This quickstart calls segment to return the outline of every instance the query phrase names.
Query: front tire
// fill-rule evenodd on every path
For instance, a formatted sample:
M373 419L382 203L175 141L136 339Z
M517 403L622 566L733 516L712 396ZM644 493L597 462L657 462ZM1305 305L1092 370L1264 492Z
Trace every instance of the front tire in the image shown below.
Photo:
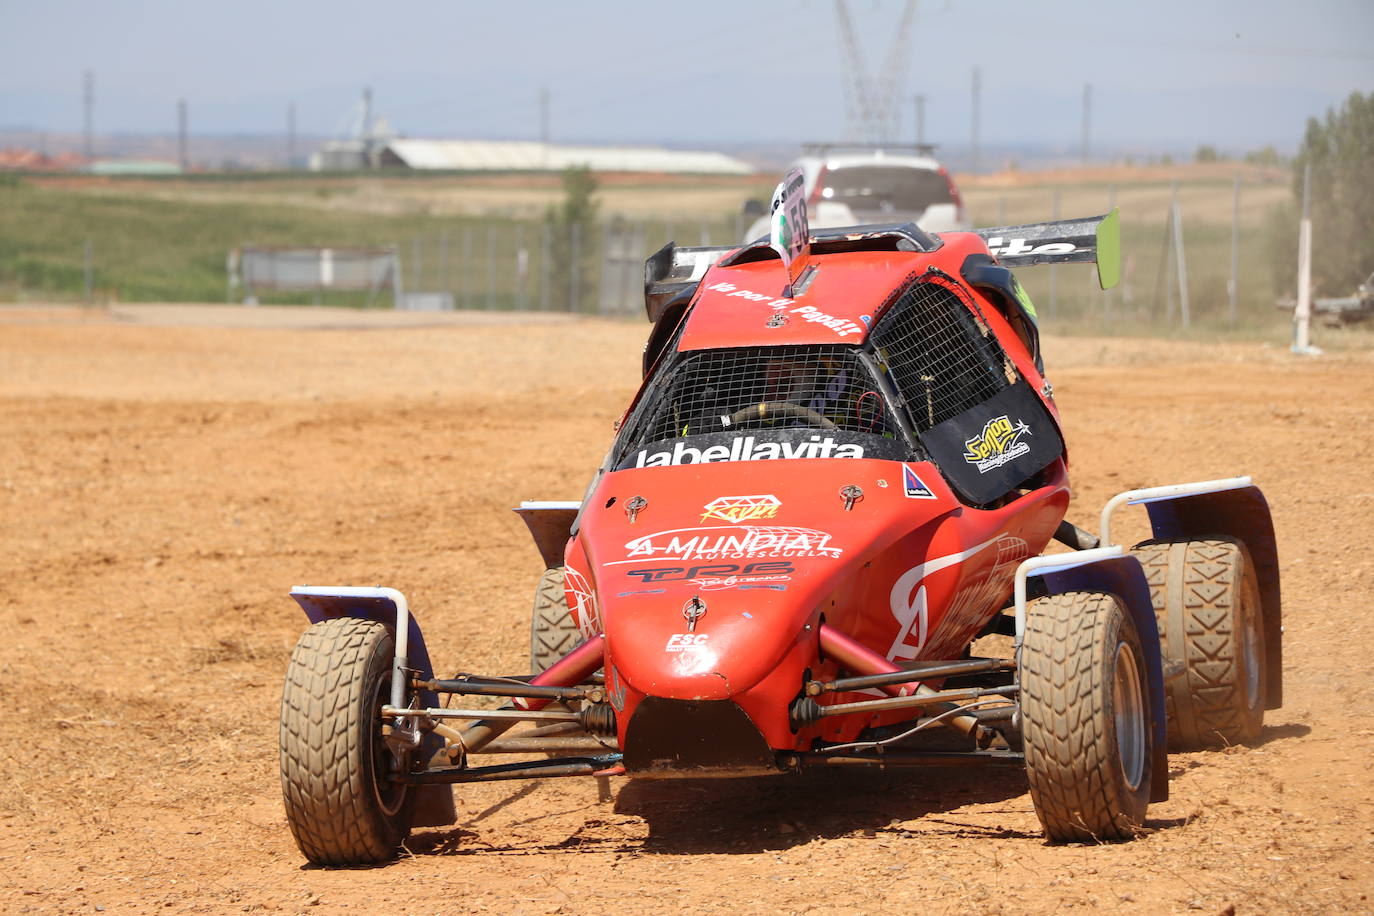
M1150 795L1152 748L1146 668L1137 631L1116 595L1078 591L1052 596L1031 605L1019 658L1021 724L1028 781L1034 806L1048 839L1054 842L1088 842L1131 839L1144 819Z
M379 708L388 702L395 651L393 637L383 624L356 618L335 618L316 623L301 635L289 664L281 706L280 759L283 793L288 822L299 847L309 861L319 865L354 865L379 863L392 859L410 829L417 794L413 788L388 778L398 766L382 735Z

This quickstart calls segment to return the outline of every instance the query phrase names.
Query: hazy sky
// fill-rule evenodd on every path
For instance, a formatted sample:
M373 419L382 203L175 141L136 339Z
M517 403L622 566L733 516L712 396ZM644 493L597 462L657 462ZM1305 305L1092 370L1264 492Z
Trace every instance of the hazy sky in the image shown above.
M283 132L287 103L296 102L301 133L337 134L365 84L374 90L375 110L411 136L537 138L539 88L550 87L553 139L702 144L744 142L776 144L837 137L844 126L844 70L833 2L693 0L689 2L352 2L348 0L144 0L0 0L0 126L80 131L82 70L96 73L96 131L171 132L177 97L188 99L193 132ZM1306 119L1355 91L1374 91L1374 0L1087 1L925 0L918 9L903 90L903 136L913 133L911 95L927 95L927 137L954 148L968 144L970 70L981 68L983 140L1078 145L1083 84L1093 83L1093 144L1099 148L1217 145L1229 149L1295 145ZM871 73L886 55L902 7L896 0L850 0Z

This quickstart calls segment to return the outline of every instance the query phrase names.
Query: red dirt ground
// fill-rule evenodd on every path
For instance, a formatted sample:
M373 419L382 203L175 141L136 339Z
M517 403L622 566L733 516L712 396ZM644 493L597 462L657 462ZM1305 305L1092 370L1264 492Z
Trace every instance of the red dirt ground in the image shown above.
M1374 513L1374 357L1367 351L1300 361L1276 347L1051 338L1047 357L1068 428L1077 494L1071 517L1089 527L1111 493L1141 485L1253 473L1273 504L1284 579L1288 698L1253 746L1171 756L1172 799L1151 807L1147 834L1129 845L1048 847L1041 838L1023 778L950 772L840 773L798 780L656 783L616 779L608 802L590 781L567 780L461 788L455 828L417 831L399 862L381 869L329 870L305 867L284 822L277 777L277 705L286 658L305 620L285 593L295 583L391 584L410 595L440 671L524 668L530 595L542 564L510 508L523 498L578 498L634 385L645 326L594 321L360 329L321 311L318 328L271 328L273 309L243 327L179 327L175 309L97 313L0 309L0 621L6 634L1 659L0 910L17 913L289 911L563 913L671 911L765 913L933 912L1326 913L1374 910L1374 690L1367 675L1374 624L1365 610L1374 570L1366 539Z

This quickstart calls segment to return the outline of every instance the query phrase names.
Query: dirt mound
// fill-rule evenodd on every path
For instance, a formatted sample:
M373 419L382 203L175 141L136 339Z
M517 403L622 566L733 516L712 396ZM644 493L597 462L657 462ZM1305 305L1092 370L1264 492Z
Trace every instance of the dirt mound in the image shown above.
M510 507L523 498L578 498L636 384L645 325L588 321L357 330L159 327L82 314L78 319L0 325L0 589L3 626L0 816L0 907L9 912L276 910L614 912L1047 912L1070 908L1140 912L1368 912L1374 888L1374 735L1367 655L1374 624L1361 608L1374 572L1363 538L1374 508L1374 369L1366 354L1299 362L1274 349L1050 339L1047 356L1068 429L1077 500L1070 516L1088 526L1111 493L1145 484L1253 473L1273 504L1284 577L1288 698L1254 746L1171 756L1172 799L1151 807L1147 833L1134 844L1051 848L1042 841L1022 777L943 772L826 774L801 780L654 783L617 779L606 802L591 781L558 780L461 788L455 828L416 833L405 856L387 869L306 869L285 825L277 781L277 708L286 658L305 621L285 594L292 584L390 584L411 596L440 671L523 669L530 599L542 564Z

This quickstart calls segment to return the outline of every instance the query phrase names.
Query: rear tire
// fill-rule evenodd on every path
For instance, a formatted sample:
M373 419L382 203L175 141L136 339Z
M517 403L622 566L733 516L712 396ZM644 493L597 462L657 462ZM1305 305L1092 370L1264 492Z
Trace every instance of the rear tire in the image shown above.
M1152 749L1146 669L1137 631L1118 598L1106 593L1077 592L1052 596L1031 605L1019 658L1021 728L1028 779L1035 810L1050 842L1088 842L1131 839L1144 819L1150 794Z
M280 732L280 765L286 816L299 848L310 862L321 865L356 865L389 861L409 832L416 798L415 788L386 778L396 765L381 733L380 706L388 702L395 651L393 637L383 624L356 618L335 618L316 623L301 635L289 664L282 698Z
M1166 675L1165 688L1170 750L1185 751L1251 741L1261 733L1267 689L1264 632L1257 577L1244 544L1224 537L1197 540L1145 541L1131 549L1144 568L1157 620Z
M540 579L535 594L531 617L531 637L530 662L532 674L541 673L561 658L582 641L583 637L573 620L568 607L565 588L565 571L562 566L546 569Z

